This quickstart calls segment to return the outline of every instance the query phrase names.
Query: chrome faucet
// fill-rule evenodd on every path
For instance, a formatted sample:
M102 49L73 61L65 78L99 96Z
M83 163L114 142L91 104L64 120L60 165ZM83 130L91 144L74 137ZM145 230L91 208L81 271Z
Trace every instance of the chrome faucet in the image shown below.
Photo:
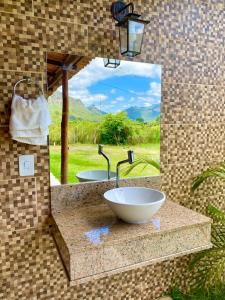
M134 161L134 152L130 150L126 153L128 153L128 159L121 161L117 163L116 176L116 188L119 188L119 184L120 176L119 177L120 169L120 165L129 162L127 163L132 164Z
M99 144L98 147L98 154L103 156L107 161L107 172L108 180L110 180L110 161L108 157L103 151L103 145Z

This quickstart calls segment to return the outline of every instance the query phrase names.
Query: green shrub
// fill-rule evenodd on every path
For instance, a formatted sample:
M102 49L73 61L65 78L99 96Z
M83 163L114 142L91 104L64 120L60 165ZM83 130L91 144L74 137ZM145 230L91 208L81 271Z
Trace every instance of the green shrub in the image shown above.
M114 115L106 115L102 122L97 122L80 120L70 121L68 128L68 138L69 144L74 144L78 143L87 144L97 144L101 142L105 144L125 144L134 145L152 143L160 143L160 126L158 122L154 120L154 121L144 123L133 121L128 119L125 114L122 113ZM50 144L60 145L61 141L61 126L58 122L58 124L52 124L50 127Z
M55 145L60 145L61 143L61 126L57 124L52 124L49 129L49 137L50 145L57 144Z
M205 290L204 288L198 289L192 291L187 294L185 294L179 289L175 288L171 291L170 296L171 296L173 300L224 300L225 298L225 286L223 283L222 285L218 285L210 288L209 290Z
M140 123L144 123L144 119L140 117L136 119L136 122Z
M132 145L142 144L151 143L160 143L160 125L155 123L153 120L152 122L144 123L132 122L133 135L128 138L128 143Z
M77 121L73 122L69 122L68 129L68 141L69 145L78 143L87 144L98 144L99 142L99 127L100 127L99 123L92 122L88 121ZM60 124L54 124L50 126L50 144L53 145L60 145L61 143L61 128Z
M129 139L132 135L133 130L132 129L131 122L128 118L126 114L123 112L119 112L121 113L113 114L107 114L104 118L102 124L101 122L100 131L100 139L101 143L106 144L116 145L123 144L127 144Z
M173 300L225 300L225 255L225 213L221 210L215 207L210 205L208 208L208 215L213 219L212 228L212 241L213 247L207 250L198 253L191 262L190 267L191 274L190 281L190 291L188 294L184 294L180 289L175 288L171 291L170 295Z

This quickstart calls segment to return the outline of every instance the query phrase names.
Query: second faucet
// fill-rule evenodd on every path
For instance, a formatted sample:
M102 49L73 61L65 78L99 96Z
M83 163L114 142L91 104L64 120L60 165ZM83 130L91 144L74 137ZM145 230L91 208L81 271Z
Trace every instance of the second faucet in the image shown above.
M128 158L125 160L120 161L117 163L116 172L116 188L120 187L119 186L120 174L120 165L127 163L132 164L134 161L134 152L131 150L130 150L126 153L128 153ZM107 175L109 181L110 179L110 162L109 158L103 151L103 145L99 144L98 147L98 154L103 156L107 161Z
M120 165L129 162L127 163L132 164L134 161L134 152L130 150L126 153L128 153L128 159L121 161L117 163L116 176L116 188L119 188L120 170Z

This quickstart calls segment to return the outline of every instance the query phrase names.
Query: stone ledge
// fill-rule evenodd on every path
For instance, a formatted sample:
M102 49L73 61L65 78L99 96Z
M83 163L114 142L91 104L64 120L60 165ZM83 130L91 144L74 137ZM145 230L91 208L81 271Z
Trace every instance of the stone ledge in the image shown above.
M151 224L137 225L132 225L124 223L116 218L108 206L104 204L80 207L72 210L71 207L64 207L64 209L56 210L52 213L54 219L53 234L72 285L107 276L171 259L188 254L197 252L211 247L210 236L211 238L211 220L206 217L173 202L168 201L153 218Z

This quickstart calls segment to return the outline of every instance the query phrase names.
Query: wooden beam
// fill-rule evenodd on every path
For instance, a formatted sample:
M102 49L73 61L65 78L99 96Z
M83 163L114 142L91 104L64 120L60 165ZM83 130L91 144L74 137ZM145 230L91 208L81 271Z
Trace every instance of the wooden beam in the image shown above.
M47 64L49 64L62 67L63 65L64 64L60 61L57 61L52 59L48 59L47 57Z
M68 179L68 129L69 109L69 105L68 84L68 71L66 70L62 70L62 91L63 99L62 112L61 133L61 184L66 184Z
M55 73L53 78L49 81L48 82L48 89L51 90L55 90L54 87L57 86L57 87L61 85L60 84L62 77L62 69L60 66ZM75 64L78 62L83 58L81 57L80 57L72 55L73 56L68 56L62 64L63 65L67 66L71 64ZM75 75L76 71L76 66L73 67L75 68L71 70L72 73L73 71Z
M65 64L64 62L56 61L51 59L47 59L47 64L53 65L56 66L63 68L67 68L68 66L68 69L72 70L76 70L76 66L73 65L74 61L73 63L73 59L71 63L65 61Z
M91 58L89 57L78 56L72 55L68 55L62 60L62 64L67 67L71 69L71 66L73 66L72 70L69 71L68 80L72 77L82 69L90 62ZM48 80L47 78L48 86L48 96L52 95L53 92L60 86L61 86L62 80L62 68L58 66L55 66L54 73L52 77L51 74L48 74ZM47 64L47 70L51 72L52 72L52 67L54 68L52 64ZM56 60L53 54L52 56L50 52L48 55L49 55L47 59L54 60Z

